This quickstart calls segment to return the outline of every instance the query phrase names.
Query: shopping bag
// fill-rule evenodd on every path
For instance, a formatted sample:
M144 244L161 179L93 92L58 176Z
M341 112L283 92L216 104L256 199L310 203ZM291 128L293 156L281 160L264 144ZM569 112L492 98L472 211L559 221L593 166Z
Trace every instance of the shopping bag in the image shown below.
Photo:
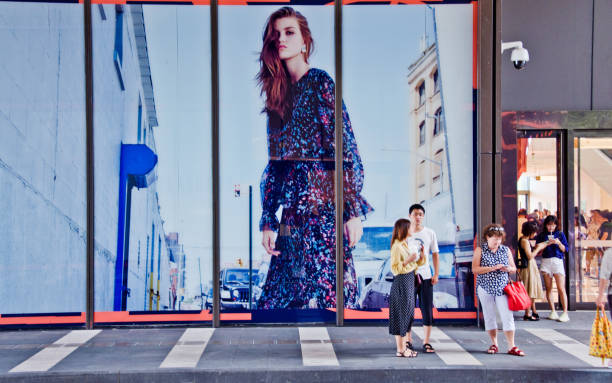
M593 323L590 341L590 348L589 355L602 358L602 364L605 363L605 358L612 358L612 329L611 324L604 310L600 310L597 306L596 316Z
M519 311L527 309L531 306L531 300L522 282L518 281L517 282L511 281L506 286L504 289L504 292L507 296L509 309L512 311Z

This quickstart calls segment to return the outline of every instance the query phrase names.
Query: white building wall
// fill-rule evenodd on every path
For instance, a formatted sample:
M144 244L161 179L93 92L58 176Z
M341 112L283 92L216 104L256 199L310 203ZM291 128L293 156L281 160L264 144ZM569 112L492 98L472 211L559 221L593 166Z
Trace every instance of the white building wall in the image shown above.
M0 41L3 47L0 67L0 234L3 244L0 248L0 313L85 312L86 276L85 80L84 65L83 6L78 4L12 3L0 1ZM118 189L121 143L137 143L139 94L143 93L131 15L127 6L124 15L123 75L125 90L121 90L113 59L115 40L115 5L104 5L106 20L102 19L98 6L93 8L95 167L95 308L99 311L112 311L113 302L118 216ZM134 226L130 249L131 282L144 287L147 229L155 221L156 237L162 237L162 252L160 294L167 301L169 285L169 263L154 185L137 193L131 219ZM139 239L141 243L141 268L137 264ZM138 302L144 302L144 291L136 291ZM142 121L148 120L143 99ZM153 144L153 135L150 129L148 137ZM133 309L143 309L142 303ZM157 272L154 285L157 290Z
M82 5L34 4L0 2L0 41L3 49L0 64L0 229L2 244L0 248L0 313L81 312L85 310L85 234L86 230L84 64Z
M147 145L155 151L153 128L147 126L148 117L142 89L140 67L134 33L132 16L129 5L124 7L122 76L125 90L122 90L114 61L116 16L115 5L103 5L106 21L96 6L93 10L94 84L95 124L96 178L105 180L102 184L96 183L96 311L110 311L113 307L118 221L118 197L121 143L132 144L138 143L138 105L142 101L142 125L147 131ZM151 223L155 224L154 270L155 274L154 290L157 290L157 278L158 236L162 237L162 268L165 275L163 281L167 287L169 278L169 265L162 224L156 199L156 183L140 191L134 187L132 193L128 286L130 293L128 300L128 310L146 310L143 306L148 287L148 279L145 287L146 271L146 251L147 235L151 236ZM139 239L141 243L141 263L138 267L138 243ZM151 243L149 237L149 257L151 257Z

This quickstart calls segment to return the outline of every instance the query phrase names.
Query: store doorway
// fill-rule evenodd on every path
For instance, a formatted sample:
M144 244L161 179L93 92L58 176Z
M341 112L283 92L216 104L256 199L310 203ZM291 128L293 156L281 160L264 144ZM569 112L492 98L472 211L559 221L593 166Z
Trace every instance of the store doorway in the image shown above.
M541 231L543 227L543 220L551 214L557 217L560 231L567 231L562 226L564 200L562 192L562 167L562 132L552 130L540 131L528 130L517 130L517 182L516 186L517 194L517 238L520 238L522 226L526 221L535 221ZM553 285L552 299L555 303L559 303L556 281ZM547 303L543 300L537 305L547 309ZM542 257L537 256L536 261L540 269ZM567 276L568 265L566 261L565 267ZM536 246L534 240L531 246ZM566 288L568 284L566 279Z
M574 288L577 308L583 305L592 308L598 292L599 267L602 259L603 253L612 246L612 176L612 132L582 133L575 136L573 144L574 148L574 232L575 244L574 248L575 276L572 282Z

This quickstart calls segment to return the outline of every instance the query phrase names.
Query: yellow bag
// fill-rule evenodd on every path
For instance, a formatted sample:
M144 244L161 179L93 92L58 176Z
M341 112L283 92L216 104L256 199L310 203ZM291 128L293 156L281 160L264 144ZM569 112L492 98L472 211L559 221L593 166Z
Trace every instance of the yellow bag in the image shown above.
M612 326L605 312L598 307L597 310L595 319L593 323L590 341L590 350L589 355L602 358L602 363L605 363L606 358L612 358Z

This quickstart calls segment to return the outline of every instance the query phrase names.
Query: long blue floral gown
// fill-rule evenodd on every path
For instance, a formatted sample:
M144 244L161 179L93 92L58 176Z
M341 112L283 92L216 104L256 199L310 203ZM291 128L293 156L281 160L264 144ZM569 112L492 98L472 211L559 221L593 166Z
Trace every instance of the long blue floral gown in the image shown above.
M268 115L268 138L269 162L263 173L260 186L263 212L260 223L260 230L269 229L277 232L276 249L280 251L280 255L272 257L258 306L264 309L289 308L332 308L336 306L335 282L335 240L334 151L335 99L333 79L324 70L311 68L291 89L290 95L293 105L287 121L281 121L278 116ZM364 217L373 209L361 195L364 177L363 168L347 111L343 103L344 223L353 217ZM351 251L347 241L344 237L344 285L345 307L354 309L357 299L357 283ZM277 221L276 213L282 205L281 223Z

